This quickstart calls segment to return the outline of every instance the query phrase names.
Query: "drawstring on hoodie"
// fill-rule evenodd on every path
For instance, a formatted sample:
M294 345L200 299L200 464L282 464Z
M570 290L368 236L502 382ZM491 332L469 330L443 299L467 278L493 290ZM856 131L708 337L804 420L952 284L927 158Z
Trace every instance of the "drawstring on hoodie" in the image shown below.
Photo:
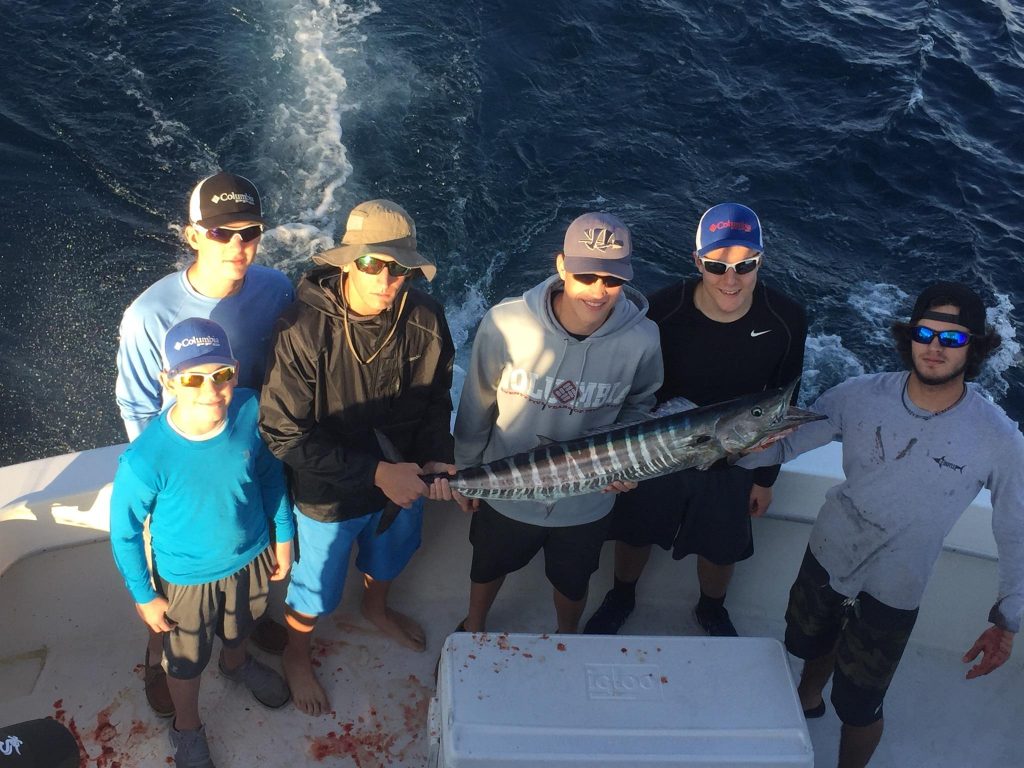
M352 339L347 303L342 299L341 303L343 308L344 328L347 345L351 353L360 364L366 365L373 361L383 350L390 341L396 332L408 295L408 290L404 290L402 296L401 301L393 324L383 341L376 351L365 360L363 360L355 348Z

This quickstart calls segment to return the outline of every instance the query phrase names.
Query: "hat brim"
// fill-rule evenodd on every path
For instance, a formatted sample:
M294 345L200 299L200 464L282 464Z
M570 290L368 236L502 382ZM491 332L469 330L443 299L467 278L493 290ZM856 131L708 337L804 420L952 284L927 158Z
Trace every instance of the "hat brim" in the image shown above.
M696 251L698 256L704 256L711 251L736 246L741 246L749 248L757 253L763 253L763 249L758 248L757 243L748 239L738 238L726 238L714 242Z
M234 213L226 213L210 217L194 222L200 226L207 229L238 222L252 222L261 224L265 224L265 219L261 216L253 213L243 212L238 212Z
M201 356L184 361L176 367L167 370L166 373L169 377L173 377L184 371L203 365L212 364L230 365L236 367L240 364L236 359L222 355L218 355L211 354Z
M312 258L315 263L339 267L343 267L368 254L379 254L389 256L403 266L420 270L428 281L432 281L436 274L436 266L429 260L417 251L412 249L372 244L343 244L333 248L314 254Z
M621 278L628 281L633 279L633 269L629 261L623 260L563 255L563 263L566 271L575 274L606 274Z

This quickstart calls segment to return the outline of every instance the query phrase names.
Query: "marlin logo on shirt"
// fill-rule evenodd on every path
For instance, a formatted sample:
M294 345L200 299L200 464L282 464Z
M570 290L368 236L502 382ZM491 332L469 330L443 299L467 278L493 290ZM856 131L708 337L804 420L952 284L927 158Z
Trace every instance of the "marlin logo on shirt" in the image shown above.
M948 468L956 470L963 474L966 465L957 465L946 460L945 456L940 457L933 457L933 460L937 463L940 468Z
M6 737L6 739L0 742L0 755L9 756L16 754L20 756L20 748L23 744L23 741L14 735L10 735Z

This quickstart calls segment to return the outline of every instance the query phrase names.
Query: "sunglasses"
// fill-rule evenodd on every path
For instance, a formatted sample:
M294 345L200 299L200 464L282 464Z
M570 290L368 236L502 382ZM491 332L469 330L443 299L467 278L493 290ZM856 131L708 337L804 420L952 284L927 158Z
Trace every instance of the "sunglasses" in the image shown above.
M971 338L971 333L953 330L937 331L927 327L918 325L911 328L911 339L915 342L926 345L930 344L933 339L937 337L939 342L940 346L950 348L959 348L968 344Z
M208 239L224 244L229 243L237 233L243 242L250 242L261 236L264 231L264 226L260 224L251 225L237 229L224 227L205 228L197 224L192 224L196 229L204 233Z
M416 268L407 267L396 261L389 261L378 259L368 255L364 255L354 261L358 270L369 275L377 275L386 269L389 275L393 277L404 277L415 271Z
M721 276L726 274L729 269L733 269L737 275L745 275L754 271L758 266L762 257L762 253L755 256L732 264L702 256L697 257L706 271L714 275Z
M620 287L629 281L622 278L605 275L600 275L592 273L583 273L581 274L573 273L573 279L578 282L585 285L591 285L600 280L606 288L611 289Z
M190 388L200 388L207 379L215 386L223 385L234 378L236 371L235 366L224 366L210 373L192 372L185 372L178 374L175 378L179 385Z

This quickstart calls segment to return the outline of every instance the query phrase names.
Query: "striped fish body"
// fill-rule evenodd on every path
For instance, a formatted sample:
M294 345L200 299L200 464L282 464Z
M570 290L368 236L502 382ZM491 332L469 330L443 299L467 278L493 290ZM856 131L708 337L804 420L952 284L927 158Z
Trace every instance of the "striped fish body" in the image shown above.
M571 440L542 446L529 451L458 471L454 476L446 476L452 489L469 498L548 501L600 491L615 481L640 481L693 467L705 469L722 458L753 447L768 436L823 417L788 405L797 381L789 386L703 407L654 417L646 421L617 427Z

